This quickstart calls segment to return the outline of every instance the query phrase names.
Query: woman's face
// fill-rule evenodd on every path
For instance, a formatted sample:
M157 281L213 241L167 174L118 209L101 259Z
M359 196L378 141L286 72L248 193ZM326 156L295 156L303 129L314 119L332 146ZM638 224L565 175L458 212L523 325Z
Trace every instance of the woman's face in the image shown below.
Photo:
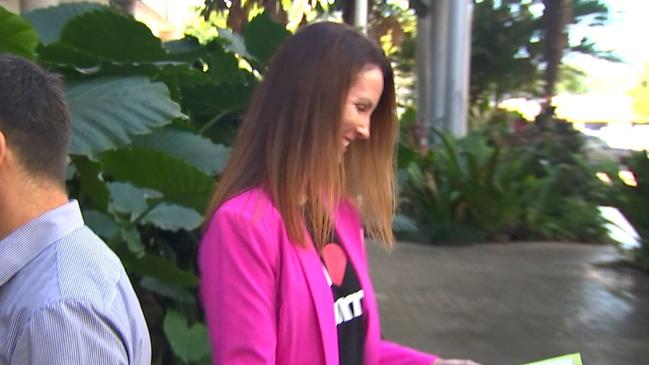
M374 65L367 65L356 77L355 81L352 84L344 104L342 114L342 144L344 151L350 143L357 139L368 139L370 136L370 122L371 116L379 101L383 91L383 74L379 67Z

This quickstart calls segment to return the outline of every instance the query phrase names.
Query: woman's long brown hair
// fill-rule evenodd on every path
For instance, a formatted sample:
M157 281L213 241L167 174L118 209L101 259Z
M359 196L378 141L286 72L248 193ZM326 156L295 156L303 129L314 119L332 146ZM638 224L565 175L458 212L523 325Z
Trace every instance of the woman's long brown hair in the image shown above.
M298 245L306 244L305 227L310 227L315 245L319 248L325 244L332 231L333 223L332 213L341 199L350 199L360 210L368 234L388 246L392 246L393 238L391 226L395 207L394 178L394 145L396 134L396 106L393 73L390 63L379 46L349 26L330 22L322 22L306 26L285 41L273 57L263 79L254 94L234 144L233 151L209 205L207 217L211 217L226 200L250 188L261 187L267 190L281 215L290 238ZM343 105L355 77L368 65L378 66L383 72L384 88L378 104L371 118L370 131L371 139L352 142L343 158L341 123Z

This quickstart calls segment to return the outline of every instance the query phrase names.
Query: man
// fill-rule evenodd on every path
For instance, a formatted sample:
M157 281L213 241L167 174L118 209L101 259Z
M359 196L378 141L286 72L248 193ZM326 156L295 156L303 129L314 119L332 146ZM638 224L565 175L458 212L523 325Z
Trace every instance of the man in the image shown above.
M0 54L0 364L150 364L151 350L149 334L139 302L118 257L85 225L77 201L67 199L64 176L71 133L70 115L58 77L21 58Z

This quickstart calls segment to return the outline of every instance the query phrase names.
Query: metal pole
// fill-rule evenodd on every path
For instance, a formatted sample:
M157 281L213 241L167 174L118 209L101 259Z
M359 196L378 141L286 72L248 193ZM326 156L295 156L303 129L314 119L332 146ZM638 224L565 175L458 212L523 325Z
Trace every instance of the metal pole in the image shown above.
M470 52L471 36L472 0L455 0L450 2L451 4L448 18L450 19L448 39L449 39L447 51L448 57L447 63L448 67L448 79L446 87L446 130L456 136L462 136L466 134L468 129L468 100Z
M450 57L448 50L452 46L450 36L450 28L453 24L453 20L449 15L452 3L454 3L458 0L434 0L431 5L432 14L431 56L431 93L429 102L432 107L430 118L431 127L440 130L448 130L448 126L449 110L446 103L448 97L447 92L449 80L451 76L452 68ZM432 131L429 131L429 135L433 137Z
M354 27L361 30L365 33L367 32L368 8L368 0L355 0L354 19Z
M449 18L450 3L456 0L435 0L430 3L426 16L418 18L417 31L416 58L417 65L418 115L418 120L424 133L421 143L423 147L429 145L435 140L432 129L444 130L448 129L446 121L448 117L447 104L447 90L449 66L449 26L451 22Z
M432 64L433 60L431 43L432 31L432 17L430 13L424 17L417 18L417 26L416 49L415 55L416 59L416 69L417 109L417 136L419 147L426 148L429 144L429 130L431 129L432 113L433 106L431 105L433 81L432 80Z

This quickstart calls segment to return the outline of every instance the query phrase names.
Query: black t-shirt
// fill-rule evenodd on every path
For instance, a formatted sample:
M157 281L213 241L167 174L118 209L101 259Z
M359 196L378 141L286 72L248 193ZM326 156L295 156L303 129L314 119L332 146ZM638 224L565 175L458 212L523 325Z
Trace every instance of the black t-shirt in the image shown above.
M334 298L334 310L338 333L339 355L341 365L356 365L363 364L365 334L362 303L364 296L357 274L348 258L344 249L334 237L334 241L326 245L321 251L324 275L332 289Z

